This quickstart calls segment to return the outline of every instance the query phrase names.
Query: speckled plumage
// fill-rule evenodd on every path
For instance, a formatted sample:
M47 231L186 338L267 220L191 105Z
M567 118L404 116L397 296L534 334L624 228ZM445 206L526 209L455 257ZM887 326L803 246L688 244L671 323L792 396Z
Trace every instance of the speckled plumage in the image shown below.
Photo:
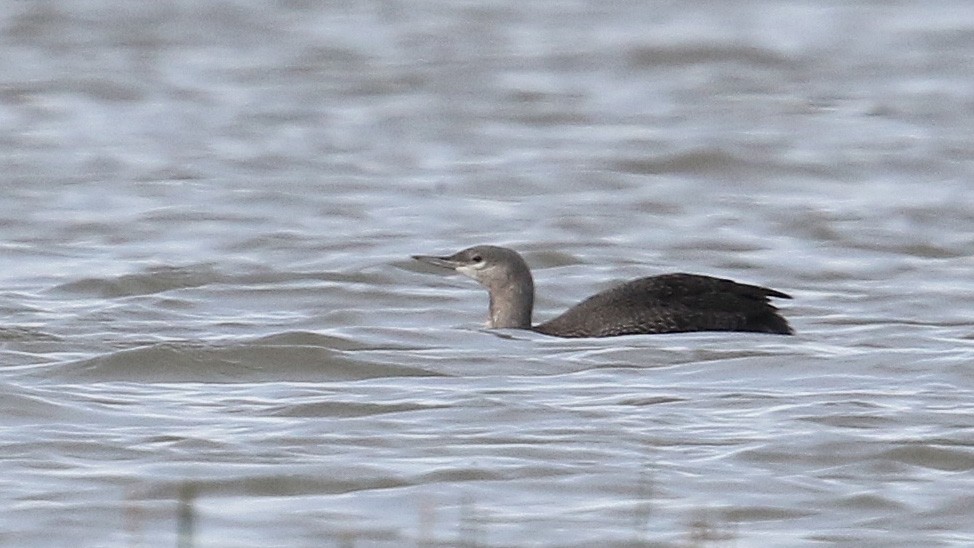
M454 269L486 286L490 295L488 327L530 329L543 334L561 337L603 337L633 334L655 334L700 331L738 331L786 334L793 333L786 320L770 302L770 298L791 298L784 293L771 289L708 276L678 273L636 279L593 295L552 320L533 327L531 321L534 296L533 280L529 269L521 256L511 249L494 246L474 246L447 257L413 256L418 260L438 266Z
M593 295L557 317L537 326L534 330L545 334L563 337L601 337L631 334L651 334L702 331L742 331L787 334L793 333L787 322L769 302L769 297L791 298L786 294L770 289L707 276L678 273L633 280Z

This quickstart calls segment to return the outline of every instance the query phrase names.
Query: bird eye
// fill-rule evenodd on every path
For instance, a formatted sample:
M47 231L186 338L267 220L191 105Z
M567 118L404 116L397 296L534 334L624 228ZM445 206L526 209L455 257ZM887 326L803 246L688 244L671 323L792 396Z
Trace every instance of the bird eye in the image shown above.
M478 255L474 255L472 258L472 261L478 263L483 261L483 260L482 256Z

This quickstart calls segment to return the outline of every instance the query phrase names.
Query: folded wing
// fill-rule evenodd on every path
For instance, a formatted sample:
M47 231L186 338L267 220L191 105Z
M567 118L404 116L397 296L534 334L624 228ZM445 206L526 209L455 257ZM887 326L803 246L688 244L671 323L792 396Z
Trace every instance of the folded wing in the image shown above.
M691 274L678 273L637 279L593 295L559 316L536 327L537 332L563 337L601 337L632 334L650 334L698 331L743 331L782 334L793 334L790 326L770 302L770 298L791 298L787 294L768 288L735 282L731 280Z

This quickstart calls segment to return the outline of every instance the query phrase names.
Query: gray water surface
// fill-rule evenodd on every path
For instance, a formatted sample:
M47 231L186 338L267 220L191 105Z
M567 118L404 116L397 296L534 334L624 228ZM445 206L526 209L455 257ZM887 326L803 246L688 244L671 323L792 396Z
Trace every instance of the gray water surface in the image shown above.
M9 1L0 7L0 400L0 544L7 546L531 546L971 546L974 537L974 5L968 2L382 2L77 2ZM449 253L482 242L521 250L536 274L538 322L623 279L675 271L710 274L773 287L795 297L779 304L798 334L792 337L720 332L565 341L520 331L485 331L486 293L470 280L411 261L412 253Z

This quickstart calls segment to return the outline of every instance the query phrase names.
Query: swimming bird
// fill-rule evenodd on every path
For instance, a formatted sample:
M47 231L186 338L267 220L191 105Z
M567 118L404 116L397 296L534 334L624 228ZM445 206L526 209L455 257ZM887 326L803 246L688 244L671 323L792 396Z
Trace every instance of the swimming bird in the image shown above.
M570 338L705 331L737 331L779 334L794 334L787 321L769 301L770 297L790 299L789 295L769 288L739 283L731 280L695 274L675 273L635 279L593 295L555 318L536 326L532 325L534 286L530 269L520 254L511 249L490 245L477 245L448 256L413 255L414 259L431 265L452 269L475 280L487 288L489 295L489 328L506 328L527 329L547 335Z

